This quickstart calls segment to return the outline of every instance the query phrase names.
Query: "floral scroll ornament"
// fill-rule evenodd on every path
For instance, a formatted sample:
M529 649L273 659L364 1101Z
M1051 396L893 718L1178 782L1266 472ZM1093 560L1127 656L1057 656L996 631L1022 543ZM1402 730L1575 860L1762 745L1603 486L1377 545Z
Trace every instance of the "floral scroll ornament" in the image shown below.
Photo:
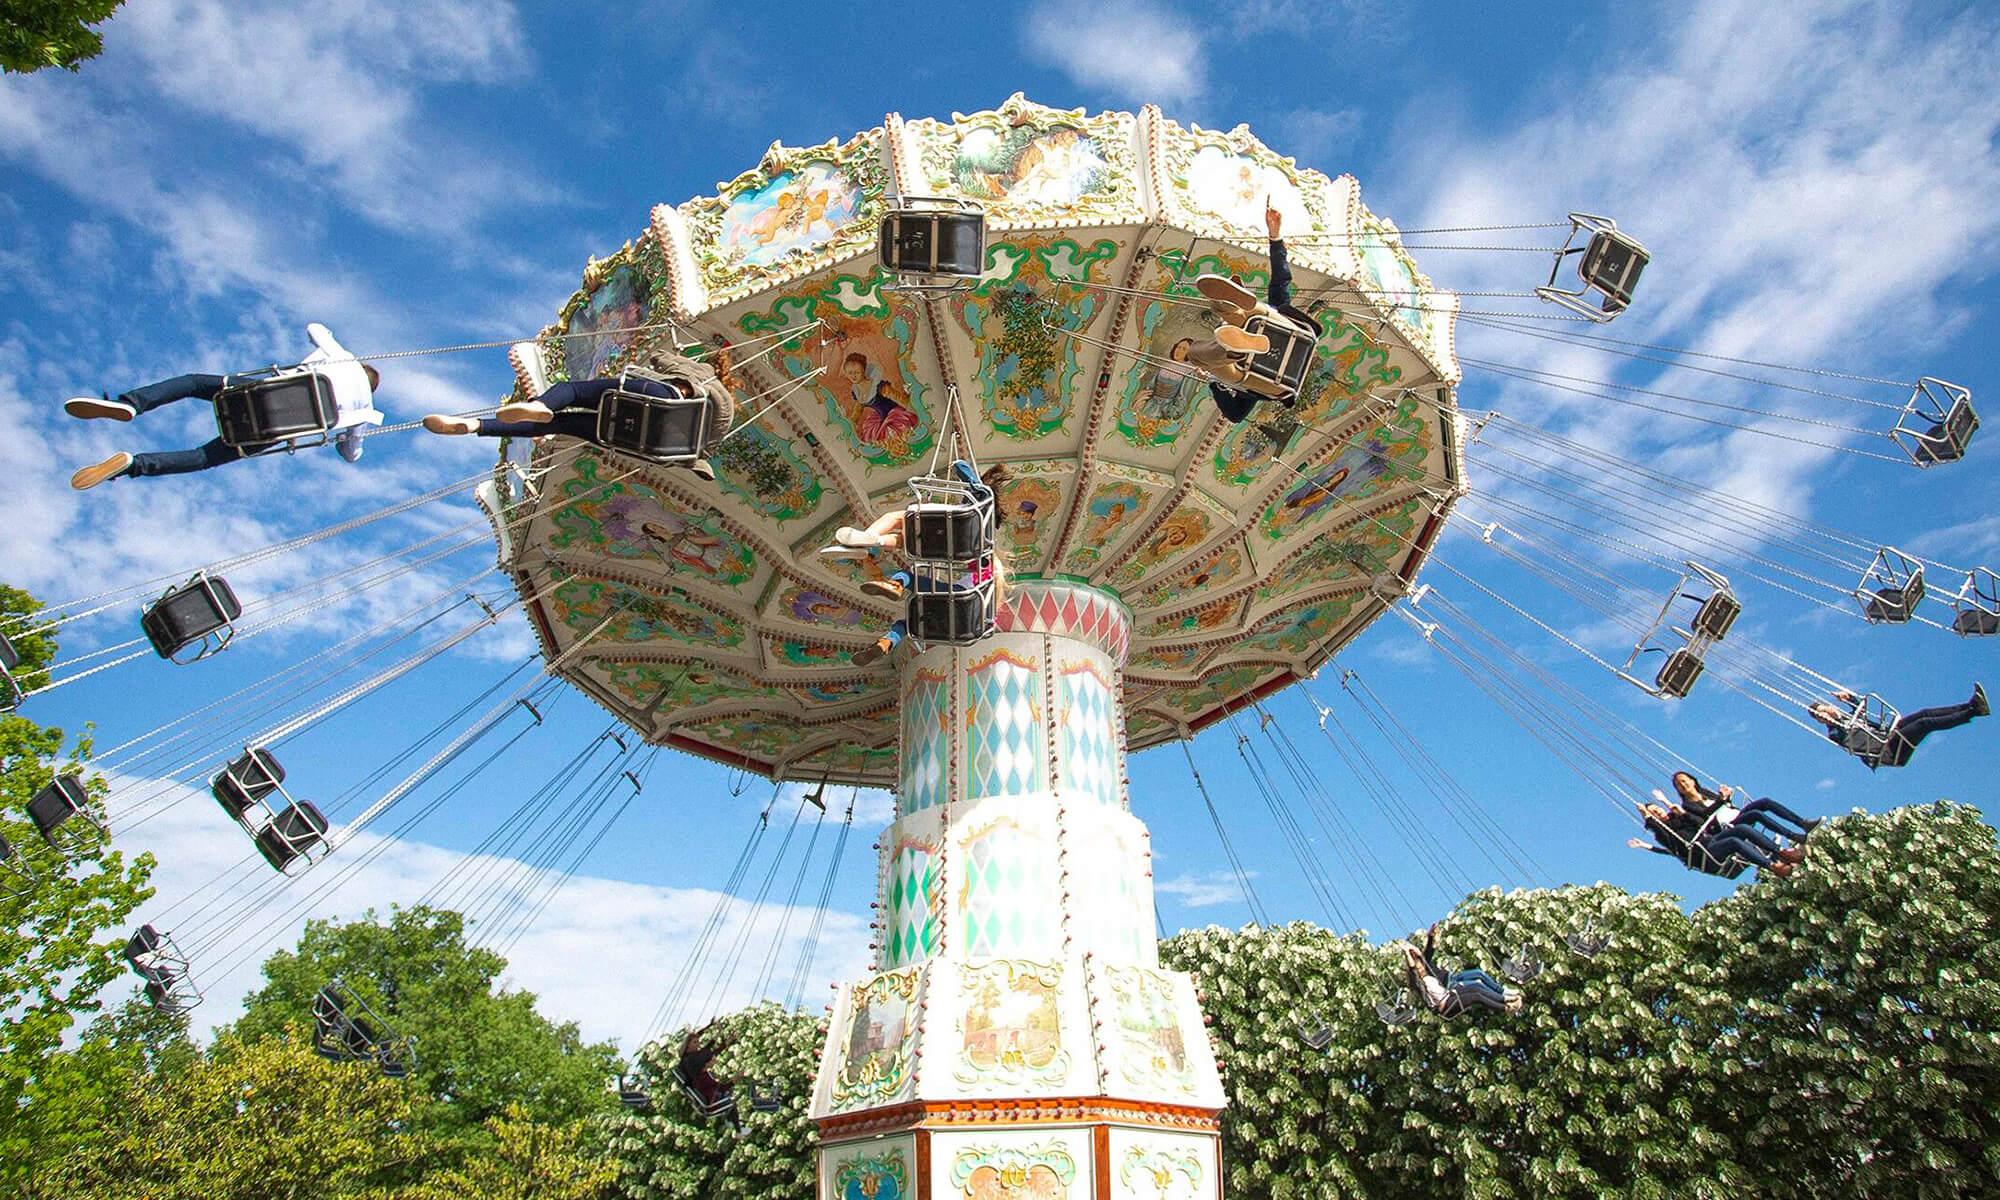
M965 1200L1058 1200L1065 1195L1077 1172L1074 1158L1061 1143L1037 1144L1022 1146L974 1146L961 1150L954 1161L950 1178L953 1187L961 1189Z
M1203 1172L1199 1158L1193 1152L1134 1146L1127 1150L1119 1169L1119 1179L1133 1196L1141 1195L1139 1188L1149 1186L1160 1200L1167 1200L1175 1195L1191 1197L1199 1193ZM1175 1175L1183 1177L1187 1184L1186 1189L1178 1192L1174 1189Z
M901 1147L884 1153L843 1161L832 1180L836 1200L906 1200L910 1196L907 1165Z

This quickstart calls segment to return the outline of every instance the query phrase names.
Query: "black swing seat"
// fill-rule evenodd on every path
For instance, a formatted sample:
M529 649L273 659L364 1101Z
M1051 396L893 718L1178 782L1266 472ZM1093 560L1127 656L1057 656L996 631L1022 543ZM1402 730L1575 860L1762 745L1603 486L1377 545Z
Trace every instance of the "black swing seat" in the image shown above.
M1899 418L1891 437L1921 468L1959 461L1966 453L1981 423L1972 404L1970 389L1940 379L1925 377L1920 379Z
M1863 602L1864 617L1870 624L1906 623L1914 617L1917 604L1926 596L1926 587L1920 575L1909 587L1879 589Z
M190 978L190 962L169 935L162 933L150 923L142 926L129 937L121 956L141 979L145 996L154 1007L169 1012L183 1012L198 1006L203 997Z
M1705 670L1705 661L1699 653L1687 647L1683 647L1670 652L1655 677L1654 686L1657 694L1674 698L1685 698Z
M951 197L892 197L892 207L880 223L878 252L882 268L899 278L899 286L907 290L953 290L966 287L985 272L985 216L978 205Z
M259 852L272 867L289 875L294 867L304 867L324 857L331 850L324 839L329 827L325 817L310 802L298 801L290 804L254 835L254 842Z
M1609 937L1587 929L1583 931L1569 933L1564 936L1564 943L1570 951L1585 959L1593 959L1600 955L1609 945Z
M261 748L247 748L245 752L230 763L211 780L211 792L230 817L242 824L245 811L262 803L269 795L280 791L286 775L283 767L268 750Z
M1244 320L1244 332L1266 336L1270 348L1244 362L1247 377L1245 387L1255 393L1281 399L1298 395L1312 366L1319 329L1302 327L1289 316L1260 309Z
M650 1111L653 1105L653 1100L649 1092L642 1086L641 1082L633 1079L629 1076L621 1074L618 1078L613 1089L621 1105L630 1110L643 1112Z
M23 692L14 675L19 666L20 660L18 652L10 639L4 633L0 633L0 713L11 712L18 708L24 697Z
M909 559L956 563L970 563L990 557L995 538L996 520L994 497L989 488L972 486L956 478L922 476L910 480L913 500L905 509L903 528L903 551Z
M242 614L242 605L225 579L199 572L187 582L173 587L141 612L141 627L159 657L181 664L191 663L225 648L234 635L233 622ZM191 658L181 659L182 652L197 645L201 649Z
M779 1080L772 1079L750 1081L745 1085L748 1096L748 1105L751 1111L766 1113L779 1111L784 1105L783 1089Z
M1690 625L1691 631L1699 637L1712 641L1723 640L1742 612L1742 604L1728 590L1718 590L1710 595L1701 603Z
M1599 323L1609 322L1628 307L1642 273L1651 258L1640 242L1620 230L1611 218L1582 213L1570 213L1570 231L1563 246L1555 252L1555 261L1547 284L1536 289L1537 296ZM1570 255L1580 255L1575 287L1557 286L1564 265ZM1601 299L1595 307L1585 302L1585 297L1594 292ZM1584 246L1576 246L1578 237L1589 234Z
M1299 1039L1312 1051L1323 1051L1331 1044L1334 1035L1329 1025L1323 1022L1309 1028L1302 1024L1297 1026Z
M222 442L252 455L282 448L324 444L339 417L331 382L316 372L308 371L261 379L228 380L213 403Z
M673 377L654 379L681 394L665 396L629 389L633 379L649 377L628 369L617 388L605 393L598 406L597 441L606 447L663 466L687 465L706 456L712 437L719 434L712 401L695 381Z
M1925 563L1886 545L1880 549L1853 594L1859 603L1865 620L1871 624L1901 624L1912 620L1919 604L1928 594Z
M908 598L907 620L909 633L924 644L971 645L992 633L995 622L995 592L990 580L981 586L940 591L913 591Z
M718 1051L697 1043L691 1038L683 1047L672 1073L674 1078L699 1114L710 1119L733 1110L736 1101L733 1088L716 1077L710 1068Z
M2000 614L1980 609L1970 608L1959 611L1954 618L1952 626L1954 632L1962 636L1973 637L1992 636L2000 632Z
M90 810L88 793L80 774L68 773L55 778L36 793L27 806L28 815L46 842L59 851L78 850L106 832Z

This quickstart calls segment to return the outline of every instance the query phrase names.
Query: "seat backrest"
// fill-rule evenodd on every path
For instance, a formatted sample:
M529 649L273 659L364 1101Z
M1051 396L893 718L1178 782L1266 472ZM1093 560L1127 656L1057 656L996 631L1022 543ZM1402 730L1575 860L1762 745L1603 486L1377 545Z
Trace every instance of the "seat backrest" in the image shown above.
M878 254L882 266L893 274L976 278L985 272L985 230L983 213L967 210L896 209L885 215L879 227Z
M709 440L711 404L705 395L665 397L614 389L599 399L597 440L609 448L664 465L684 464L702 456Z
M1689 648L1683 647L1670 653L1655 677L1655 687L1661 694L1677 698L1685 698L1705 669L1705 663L1702 657Z
M1699 636L1718 641L1725 637L1742 611L1741 603L1730 592L1718 590L1707 597L1701 604L1691 624L1692 631Z
M1621 309L1628 306L1639 279L1650 258L1635 241L1614 230L1599 230L1592 235L1579 268L1580 277L1590 286L1603 294L1608 305Z
M199 574L188 582L170 589L141 613L142 628L160 657L168 658L227 626L241 615L242 607L226 580L221 577Z
M79 775L67 774L57 777L38 791L28 804L28 814L45 839L54 843L56 831L73 817L83 812L87 801L87 792Z
M276 443L327 434L339 418L330 381L313 371L279 377L225 386L214 401L220 436L225 443L239 449L260 448Z

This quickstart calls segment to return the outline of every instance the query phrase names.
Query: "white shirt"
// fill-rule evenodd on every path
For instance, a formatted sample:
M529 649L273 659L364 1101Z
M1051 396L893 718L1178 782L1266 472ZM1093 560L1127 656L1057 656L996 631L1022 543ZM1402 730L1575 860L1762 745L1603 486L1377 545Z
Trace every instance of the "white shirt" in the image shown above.
M337 418L332 428L340 455L348 462L356 461L362 455L363 426L380 426L385 416L374 407L372 390L365 370L322 323L310 323L305 330L316 349L299 364L326 379L331 387L337 411Z

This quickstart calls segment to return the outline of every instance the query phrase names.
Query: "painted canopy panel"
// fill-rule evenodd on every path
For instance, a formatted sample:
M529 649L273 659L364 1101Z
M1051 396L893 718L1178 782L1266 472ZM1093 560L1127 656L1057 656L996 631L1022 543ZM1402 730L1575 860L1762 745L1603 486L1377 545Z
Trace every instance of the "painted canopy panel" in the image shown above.
M999 494L999 552L1014 577L1063 577L1113 592L1131 612L1134 637L1121 688L1131 748L1172 740L1311 670L1383 612L1382 592L1414 575L1459 480L1452 331L1456 300L1424 277L1391 224L1362 205L1356 181L1299 167L1241 128L1224 133L1177 125L1149 106L1136 114L1050 109L1015 95L994 111L906 121L891 113L878 128L800 149L773 145L760 163L705 197L657 206L637 239L587 266L582 285L543 335L561 374L610 373L644 349L671 344L711 360L748 418L714 455L715 483L548 438L534 452L543 475L512 565L547 651L578 686L651 739L777 776L893 782L898 734L894 668L851 661L897 614L861 588L888 564L819 558L834 530L899 506L960 424L978 461L1010 468ZM1267 281L1261 214L1267 194L1284 214L1299 298L1323 333L1296 409L1263 403L1243 425L1221 419L1201 380L1171 363L1176 345L1213 325L1192 284L1202 272L1230 273L1260 291ZM983 204L990 220L985 275L962 292L930 296L897 289L875 261L875 226L895 195L955 195Z

